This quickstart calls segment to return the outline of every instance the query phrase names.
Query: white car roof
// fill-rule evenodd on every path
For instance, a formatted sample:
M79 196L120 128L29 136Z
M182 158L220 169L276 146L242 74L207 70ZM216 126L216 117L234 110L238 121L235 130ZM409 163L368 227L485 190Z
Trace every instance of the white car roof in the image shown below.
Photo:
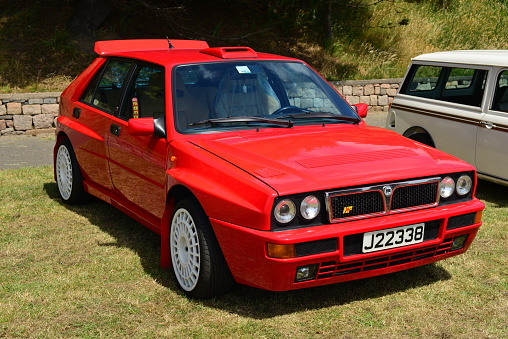
M508 67L508 50L457 50L455 51L438 52L419 55L411 60L416 61L424 61L439 62L463 64L469 64L489 66L493 66Z

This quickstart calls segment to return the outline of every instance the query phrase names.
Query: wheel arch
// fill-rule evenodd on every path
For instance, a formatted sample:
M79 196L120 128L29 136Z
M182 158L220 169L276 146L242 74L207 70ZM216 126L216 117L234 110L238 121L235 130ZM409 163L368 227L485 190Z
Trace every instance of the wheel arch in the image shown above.
M425 144L432 147L435 147L435 144L430 134L425 128L418 126L414 126L404 131L403 136L415 141Z

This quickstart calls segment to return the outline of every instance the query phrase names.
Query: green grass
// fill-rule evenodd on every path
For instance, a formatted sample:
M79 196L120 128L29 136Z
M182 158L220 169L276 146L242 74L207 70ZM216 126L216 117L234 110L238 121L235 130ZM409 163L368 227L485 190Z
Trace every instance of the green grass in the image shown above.
M481 181L478 195L487 205L484 215L484 224L471 248L466 254L431 265L389 275L317 288L280 293L276 293L240 286L224 297L203 301L190 300L180 292L170 272L159 268L159 240L156 235L112 207L99 201L84 206L70 207L60 202L50 166L0 171L0 337L43 338L65 337L94 338L190 338L377 338L381 337L396 338L504 338L508 336L508 188Z

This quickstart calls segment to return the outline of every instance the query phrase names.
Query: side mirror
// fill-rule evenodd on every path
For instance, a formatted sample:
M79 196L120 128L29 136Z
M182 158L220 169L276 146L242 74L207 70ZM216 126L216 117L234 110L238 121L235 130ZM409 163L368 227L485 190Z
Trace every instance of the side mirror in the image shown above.
M129 133L134 136L156 136L162 138L166 138L165 119L163 116L158 118L137 118L129 119Z
M368 108L368 104L362 103L358 103L360 104L356 104L352 105L353 108L360 117L363 118L367 117Z

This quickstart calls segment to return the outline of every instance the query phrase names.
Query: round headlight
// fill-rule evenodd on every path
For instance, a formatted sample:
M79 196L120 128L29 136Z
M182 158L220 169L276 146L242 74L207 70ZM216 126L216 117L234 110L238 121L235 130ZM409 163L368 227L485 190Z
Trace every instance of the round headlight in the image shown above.
M303 199L303 200L300 205L300 212L303 218L310 220L314 218L319 214L320 208L320 203L317 197L313 196L314 195L310 195Z
M456 187L456 191L459 196L463 196L468 194L471 190L472 186L472 178L468 175L461 175L457 181Z
M440 194L441 198L449 198L453 193L455 189L455 183L453 179L451 177L447 176L441 180L440 187Z
M284 199L279 202L276 206L274 211L274 215L277 221L284 224L291 222L294 218L296 214L296 207L292 200Z

